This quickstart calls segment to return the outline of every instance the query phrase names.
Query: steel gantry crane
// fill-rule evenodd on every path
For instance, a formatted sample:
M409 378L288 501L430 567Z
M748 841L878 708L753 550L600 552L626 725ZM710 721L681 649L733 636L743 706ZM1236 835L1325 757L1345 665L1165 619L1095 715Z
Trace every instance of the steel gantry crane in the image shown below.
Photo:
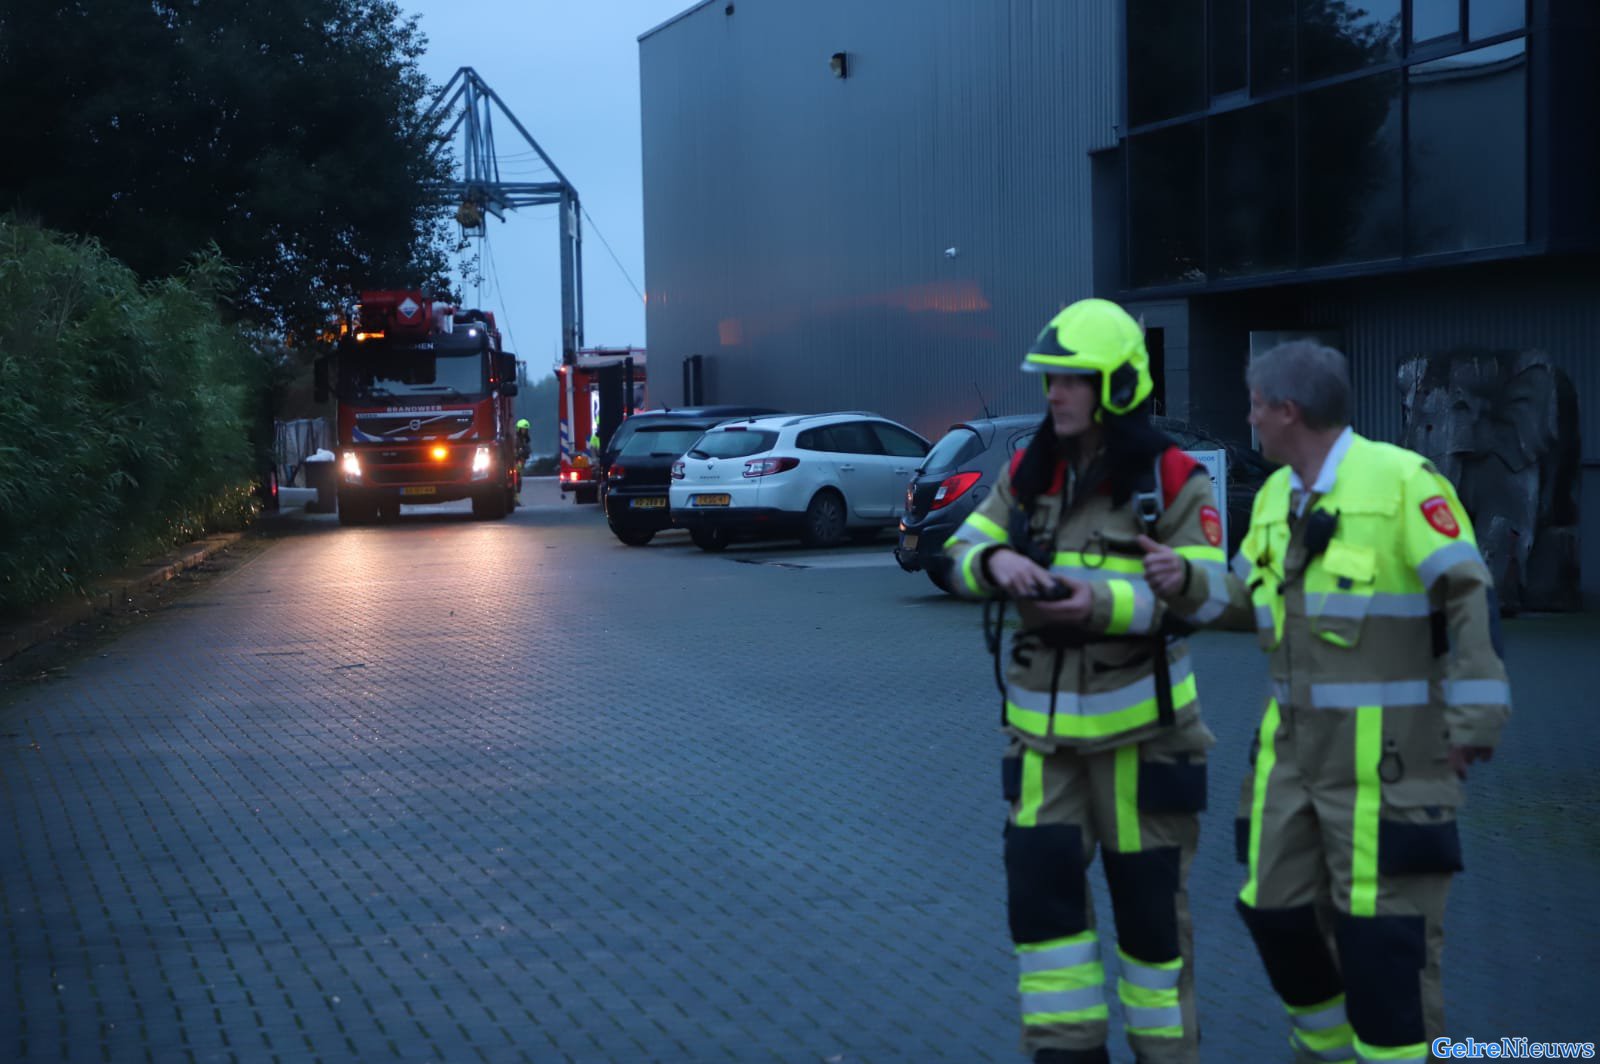
M561 278L562 364L572 366L583 343L582 243L581 210L577 191L505 104L471 67L460 67L437 94L425 113L425 120L440 133L441 143L452 143L459 132L464 134L463 179L429 186L438 204L456 207L456 220L468 234L483 236L486 213L504 220L504 211L526 206L558 205ZM495 148L492 115L496 107L550 170L556 180L539 182L501 180Z

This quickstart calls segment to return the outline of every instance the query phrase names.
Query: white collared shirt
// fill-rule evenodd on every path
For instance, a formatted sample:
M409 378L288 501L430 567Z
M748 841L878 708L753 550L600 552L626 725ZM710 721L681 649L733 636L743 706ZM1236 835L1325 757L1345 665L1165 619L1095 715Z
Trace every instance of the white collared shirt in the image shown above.
M1291 497L1295 500L1295 516L1303 516L1306 504L1310 494L1325 495L1332 491L1336 480L1338 467L1348 451L1352 441L1353 429L1347 425L1336 440L1326 457L1319 473L1311 488L1311 494L1307 492L1298 474L1291 469L1290 474Z

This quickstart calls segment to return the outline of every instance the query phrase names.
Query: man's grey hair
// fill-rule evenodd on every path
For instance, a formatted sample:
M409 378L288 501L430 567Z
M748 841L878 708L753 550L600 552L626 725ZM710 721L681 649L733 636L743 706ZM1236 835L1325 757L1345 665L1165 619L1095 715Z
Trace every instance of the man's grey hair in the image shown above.
M1280 344L1251 360L1246 373L1247 386L1269 403L1293 402L1299 407L1306 427L1319 430L1342 428L1350 423L1350 383L1347 359L1340 351L1309 340L1298 340Z

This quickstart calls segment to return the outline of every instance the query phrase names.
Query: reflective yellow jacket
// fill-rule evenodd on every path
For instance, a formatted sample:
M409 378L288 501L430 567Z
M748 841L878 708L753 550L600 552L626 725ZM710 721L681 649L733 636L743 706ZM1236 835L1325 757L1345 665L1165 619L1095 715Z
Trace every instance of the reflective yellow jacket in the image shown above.
M1255 630L1268 657L1274 695L1281 706L1318 711L1352 711L1382 707L1385 751L1413 766L1440 766L1446 744L1493 747L1510 712L1509 682L1493 634L1499 620L1491 615L1491 579L1478 550L1472 528L1450 482L1419 454L1354 435L1329 493L1311 496L1303 517L1290 522L1290 469L1278 469L1255 499L1250 528L1228 574L1191 564L1185 588L1169 605L1191 622ZM1320 554L1307 549L1313 511L1338 514L1334 533Z
M1005 673L1006 730L1034 748L1050 751L1061 745L1090 752L1144 740L1160 729L1153 665L1154 639L1107 639L1058 648L1046 633L1023 631L1015 637ZM1113 505L1110 495L1093 492L1077 498L1077 476L1064 472L1059 490L1039 496L1029 527L1033 542L1047 544L1053 560L1049 571L1088 581L1093 595L1091 614L1080 636L1149 636L1160 631L1167 609L1146 584L1137 538L1145 529L1132 504ZM1008 468L992 491L945 544L954 591L967 598L983 599L998 594L984 564L986 553L1012 543L1012 513L1020 510ZM1220 522L1208 477L1200 475L1166 485L1171 498L1157 524L1157 536L1198 568L1214 570L1219 580L1226 573ZM1196 722L1200 708L1186 643L1179 639L1167 643L1175 722L1180 728ZM1179 459L1164 466L1186 472L1193 465L1174 450Z

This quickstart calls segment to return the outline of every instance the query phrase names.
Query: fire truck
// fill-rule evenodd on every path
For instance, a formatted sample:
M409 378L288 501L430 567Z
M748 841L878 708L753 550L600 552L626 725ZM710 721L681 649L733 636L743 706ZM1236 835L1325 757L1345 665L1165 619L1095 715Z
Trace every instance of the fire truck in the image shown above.
M621 420L646 405L646 351L642 347L580 349L573 363L555 368L558 385L559 463L558 472L561 494L573 493L577 503L596 503L603 472L599 467L600 456Z
M336 401L338 508L341 524L361 524L395 519L401 504L429 504L471 498L474 517L500 519L514 509L521 480L511 398L517 393L518 367L515 355L504 351L492 312L455 307L414 290L365 291L342 325L335 353L316 361L316 397L323 402L331 391Z

